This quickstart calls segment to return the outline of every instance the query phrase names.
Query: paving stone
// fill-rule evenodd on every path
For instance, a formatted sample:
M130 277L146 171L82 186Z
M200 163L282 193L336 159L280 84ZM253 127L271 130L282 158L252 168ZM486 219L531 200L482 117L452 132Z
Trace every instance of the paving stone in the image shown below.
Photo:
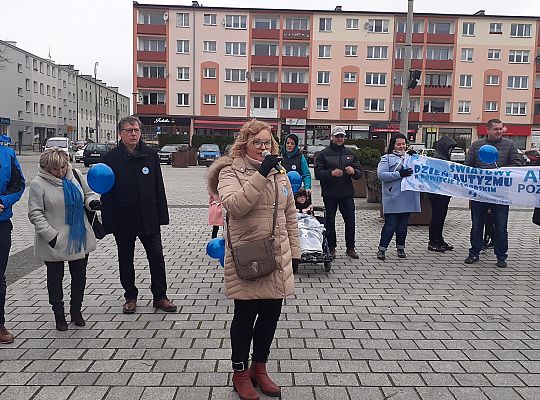
M65 400L69 398L70 394L74 391L75 387L73 386L43 386L39 391L33 399L34 400Z

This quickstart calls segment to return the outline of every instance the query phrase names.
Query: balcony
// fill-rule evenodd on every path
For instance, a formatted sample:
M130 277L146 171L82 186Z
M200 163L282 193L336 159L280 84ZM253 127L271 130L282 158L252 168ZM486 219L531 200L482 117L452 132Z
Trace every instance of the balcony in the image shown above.
M535 99L539 99L540 97L540 88L535 88L534 91L534 97Z
M271 29L253 28L252 31L252 39L272 39L279 40L280 30L276 29Z
M281 86L281 92L284 93L306 93L307 95L309 88L309 84L307 83L282 83Z
M418 112L409 112L409 122L419 122L420 120L420 113ZM400 112L396 111L392 111L392 116L391 114L392 121L399 121L400 119Z
M392 90L393 95L401 95L402 93L402 85L395 84L394 86L393 84L393 92ZM420 94L420 86L415 87L417 88L411 89L409 90L409 94L419 96Z
M422 69L422 59L415 59L411 60L411 68L414 69ZM395 69L404 69L404 60L402 59L395 59L394 61Z
M255 118L277 118L277 109L265 108L251 108L250 111L250 117Z
M268 56L256 55L252 55L251 58L251 63L252 65L263 66L278 66L279 64L279 56Z
M540 125L540 115L533 115L533 124L538 125Z
M161 115L165 115L166 113L166 105L164 104L159 105L147 104L137 104L136 107L136 114L142 115L140 114Z
M441 70L452 70L453 68L453 60L426 60L426 69Z
M413 33L412 35L412 39L413 43L423 43L424 41L424 33ZM399 33L396 33L396 43L405 43L406 41L406 34L401 32L397 32Z
M308 30L283 30L283 39L286 40L298 40L309 41L310 37L310 31Z
M162 25L142 24L137 24L137 34L151 35L155 35L166 36L166 25Z
M535 72L540 73L540 63L538 62L537 61L536 66Z
M428 33L427 36L427 43L430 44L451 44L455 43L455 39L454 34L432 34Z
M292 110L282 109L280 112L280 118L300 118L307 119L308 112L307 109L303 110Z
M167 60L167 52L163 52L143 51L137 51L137 61L145 61L162 62L166 62Z
M250 91L255 92L278 92L278 83L276 82L251 82L250 87Z
M427 85L426 85L424 87L424 95L435 96L451 96L452 94L452 87L450 86Z
M165 88L166 86L166 79L164 78L155 78L137 77L137 87L142 88Z
M449 122L450 118L450 114L448 113L432 112L424 112L423 115L423 119L422 119L424 123L429 123L434 122L432 123L439 122Z
M308 67L309 67L309 57L284 56L282 56L282 65L285 66Z

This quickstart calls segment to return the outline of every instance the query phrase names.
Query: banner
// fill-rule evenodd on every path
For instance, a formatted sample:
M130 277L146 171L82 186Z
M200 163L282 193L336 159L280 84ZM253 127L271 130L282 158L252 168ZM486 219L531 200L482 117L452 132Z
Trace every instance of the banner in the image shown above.
M495 204L540 207L540 167L506 167L494 169L481 169L447 161L418 155L414 155L406 158L403 166L413 169L414 173L409 177L402 180L401 189L433 193Z

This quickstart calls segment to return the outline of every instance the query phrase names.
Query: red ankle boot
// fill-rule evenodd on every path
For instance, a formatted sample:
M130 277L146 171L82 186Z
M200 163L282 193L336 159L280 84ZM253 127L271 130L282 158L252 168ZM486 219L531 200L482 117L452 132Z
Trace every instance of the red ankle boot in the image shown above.
M272 397L279 397L281 393L280 387L273 382L269 377L267 373L266 367L266 363L253 362L249 371L254 386L260 386L261 391L266 395Z
M249 370L242 371L234 371L232 380L234 389L238 394L241 400L259 400L259 396L257 392L254 387L251 379Z

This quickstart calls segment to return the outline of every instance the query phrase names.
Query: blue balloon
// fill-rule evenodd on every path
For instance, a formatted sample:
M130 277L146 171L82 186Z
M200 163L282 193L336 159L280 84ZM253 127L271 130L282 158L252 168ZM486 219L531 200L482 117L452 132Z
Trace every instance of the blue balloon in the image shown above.
M225 239L223 238L215 238L211 240L207 243L206 249L206 253L212 258L216 259L220 259L224 257L225 253Z
M301 188L302 184L302 179L300 174L296 171L291 171L287 173L287 175L289 180L292 188L293 193L295 193Z
M115 181L115 175L112 169L108 165L101 163L99 163L92 166L89 171L87 175L87 180L88 184L93 191L99 194L104 194L108 192L113 188Z
M481 146L479 150L478 155L481 161L487 164L491 164L496 162L498 159L498 152L497 148L491 145L486 144L482 146Z
M219 258L219 260L221 267L224 267L224 254L223 256Z

